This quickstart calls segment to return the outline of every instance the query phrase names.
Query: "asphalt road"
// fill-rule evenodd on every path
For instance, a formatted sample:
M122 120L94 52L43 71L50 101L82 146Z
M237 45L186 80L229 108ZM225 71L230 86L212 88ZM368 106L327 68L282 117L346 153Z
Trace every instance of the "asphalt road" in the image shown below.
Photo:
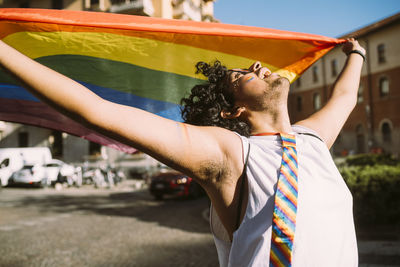
M73 188L61 189L6 188L0 191L0 266L22 267L71 266L97 266L101 267L126 266L155 267L218 266L218 259L208 223L201 214L208 208L208 199L185 200L168 198L162 201L155 201L146 189L137 190L131 180L113 189L98 189L88 186L79 189ZM358 232L358 243L360 262L360 267L400 266L400 231L385 232L378 229L372 229L366 232Z
M207 199L185 200L168 199L156 202L145 190L134 191L130 188L104 189L98 190L88 187L79 189L64 189L60 191L52 189L6 188L0 191L0 266L41 266L141 266L218 266L218 259L208 224L201 214L208 206Z

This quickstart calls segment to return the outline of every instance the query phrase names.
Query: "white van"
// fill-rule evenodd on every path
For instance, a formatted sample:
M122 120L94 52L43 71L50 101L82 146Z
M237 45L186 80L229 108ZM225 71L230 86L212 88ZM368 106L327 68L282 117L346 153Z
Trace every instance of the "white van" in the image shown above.
M26 148L4 148L0 149L0 180L1 186L7 186L9 179L13 173L23 168L24 165L32 165L39 164L43 165L52 160L52 156L49 147L28 147Z

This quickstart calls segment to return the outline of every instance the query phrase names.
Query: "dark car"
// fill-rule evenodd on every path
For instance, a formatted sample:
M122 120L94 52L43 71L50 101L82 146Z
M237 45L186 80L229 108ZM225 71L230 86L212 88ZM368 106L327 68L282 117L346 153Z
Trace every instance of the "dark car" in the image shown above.
M177 197L196 198L204 195L204 192L200 185L191 178L179 172L175 171L171 169L172 170L165 170L151 177L151 180L149 188L151 194L157 199L162 199L164 195L176 196Z

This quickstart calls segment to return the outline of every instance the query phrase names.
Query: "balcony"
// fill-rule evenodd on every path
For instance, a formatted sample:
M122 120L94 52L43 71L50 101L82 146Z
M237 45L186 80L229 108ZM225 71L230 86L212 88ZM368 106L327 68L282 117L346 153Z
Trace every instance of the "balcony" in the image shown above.
M202 19L202 10L201 6L197 6L190 0L186 0L182 1L175 1L175 4L173 13L173 17L176 19L183 19L197 21L201 21Z
M110 0L111 4L110 11L112 13L116 13L129 14L136 15L153 16L154 10L151 0Z

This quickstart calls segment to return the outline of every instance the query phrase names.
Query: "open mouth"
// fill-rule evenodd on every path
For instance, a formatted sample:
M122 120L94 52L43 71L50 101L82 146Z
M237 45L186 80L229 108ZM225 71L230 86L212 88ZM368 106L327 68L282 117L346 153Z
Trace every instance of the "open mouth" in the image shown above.
M260 72L262 79L264 79L271 75L272 73L269 69L265 68L262 68L261 70L261 74Z

